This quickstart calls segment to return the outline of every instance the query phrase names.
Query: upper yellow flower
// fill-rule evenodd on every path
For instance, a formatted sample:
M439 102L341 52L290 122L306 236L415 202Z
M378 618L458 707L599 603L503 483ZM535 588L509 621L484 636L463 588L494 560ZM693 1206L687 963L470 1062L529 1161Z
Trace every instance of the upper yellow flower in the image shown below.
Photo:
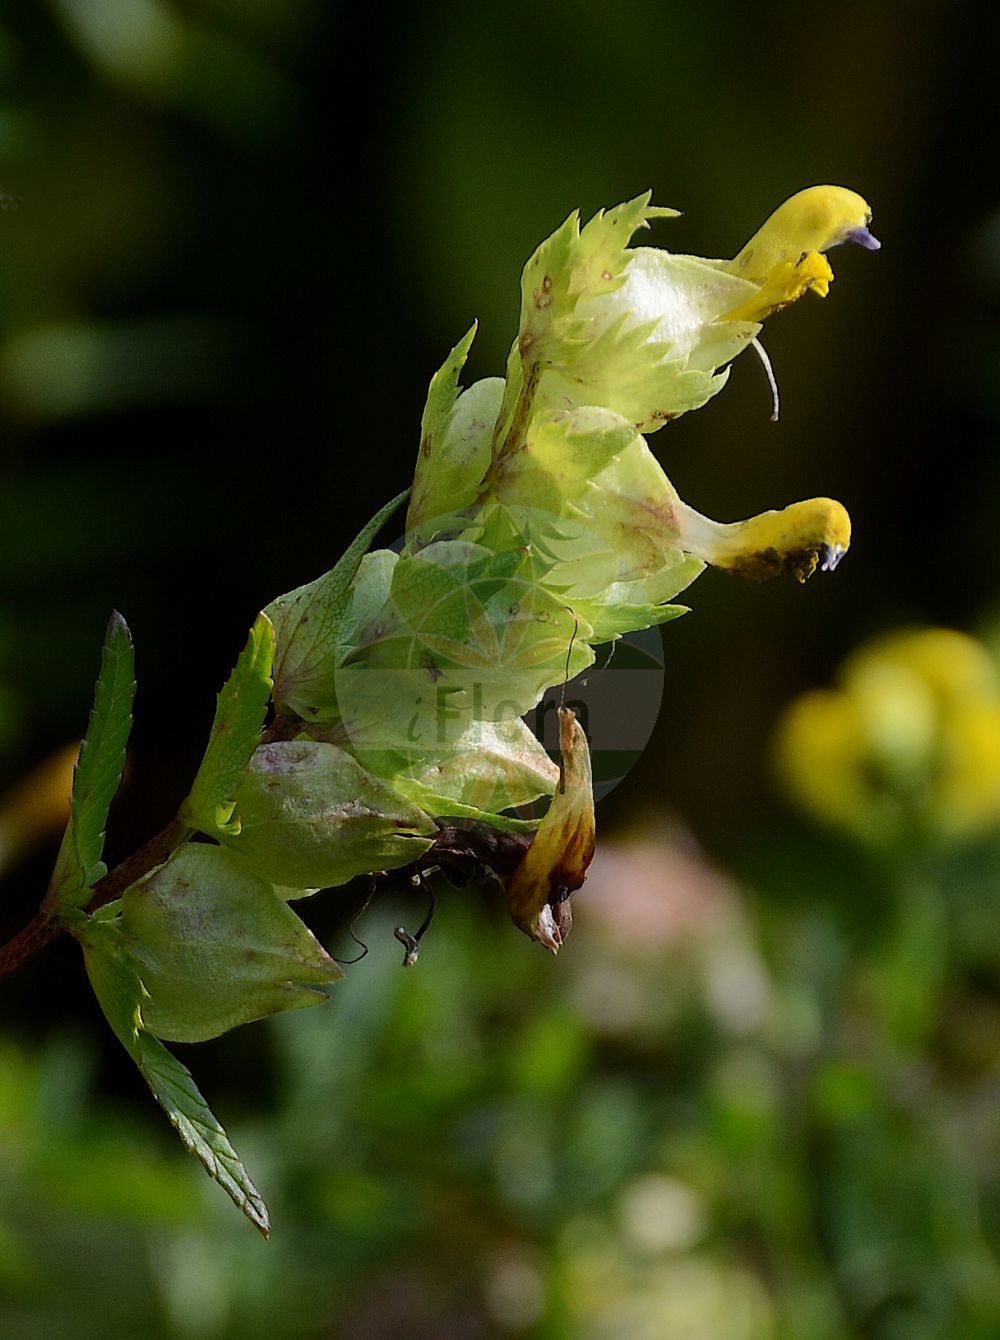
M757 338L762 320L811 289L824 296L834 275L823 253L848 240L874 250L879 244L868 230L872 212L861 196L842 187L820 186L801 191L777 209L732 261L674 254L661 248L627 246L632 234L652 219L672 216L676 211L651 207L648 194L597 215L582 230L576 213L533 254L522 275L521 323L511 362L520 375L509 378L497 444L502 453L516 449L528 410L597 406L613 410L646 434L712 398L725 384L728 363Z
M809 290L826 297L834 274L823 253L843 243L852 242L874 251L881 247L868 228L873 213L863 197L842 187L817 186L801 191L781 205L726 267L728 271L757 285L759 292L727 313L727 320L760 322L775 311L795 301Z

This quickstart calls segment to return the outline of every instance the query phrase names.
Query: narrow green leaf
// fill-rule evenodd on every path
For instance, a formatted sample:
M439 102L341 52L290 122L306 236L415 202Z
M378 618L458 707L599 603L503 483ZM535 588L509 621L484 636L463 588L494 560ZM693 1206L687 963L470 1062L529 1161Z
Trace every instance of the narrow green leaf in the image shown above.
M252 1182L224 1129L208 1106L188 1070L151 1034L140 1031L137 1038L139 1067L157 1100L166 1113L185 1147L199 1159L211 1177L216 1180L237 1206L266 1239L271 1231L267 1206Z
M333 677L339 626L348 603L351 586L359 566L375 535L408 495L408 490L395 497L369 521L332 570L310 583L276 599L263 611L274 627L276 645L274 669L274 699L277 704L288 704L295 710L311 710L314 715L334 704Z
M258 742L272 688L271 673L275 645L274 630L266 615L260 614L252 627L248 642L229 679L219 695L210 738L190 794L182 807L180 816L182 823L210 835L240 833L240 818L236 810L235 794Z
M102 1009L118 1039L122 1042L185 1145L266 1239L270 1229L268 1208L253 1184L221 1124L209 1108L187 1069L155 1038L142 1028L142 1006L145 994L135 962L114 923L117 905L112 904L87 920L75 931L83 946L88 975Z
M101 859L108 813L123 772L126 745L132 724L131 712L135 689L133 648L130 633L121 615L114 611L109 621L88 729L74 772L70 820L59 851L51 884L52 909L57 913L80 907L89 899L89 890L107 871Z

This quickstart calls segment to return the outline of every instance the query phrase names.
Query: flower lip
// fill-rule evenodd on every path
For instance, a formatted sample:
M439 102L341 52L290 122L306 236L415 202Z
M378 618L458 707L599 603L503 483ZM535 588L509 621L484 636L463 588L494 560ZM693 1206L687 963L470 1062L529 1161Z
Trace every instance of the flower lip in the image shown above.
M850 228L844 233L843 241L850 242L872 251L880 250L881 242L869 230L865 225Z
M837 543L825 544L820 546L820 571L831 572L835 570L847 551L847 546Z

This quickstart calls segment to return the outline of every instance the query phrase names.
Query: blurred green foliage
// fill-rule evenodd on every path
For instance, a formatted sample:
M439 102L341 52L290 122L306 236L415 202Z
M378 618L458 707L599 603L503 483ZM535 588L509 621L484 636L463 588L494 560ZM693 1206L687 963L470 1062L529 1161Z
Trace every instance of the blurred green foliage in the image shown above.
M853 513L855 546L833 580L752 590L710 573L699 582L694 614L666 630L667 690L657 738L598 816L605 852L578 904L578 929L555 965L494 916L496 897L447 896L414 972L400 973L389 907L361 923L373 949L323 1007L210 1045L212 1099L274 1206L275 1238L264 1246L174 1144L103 1036L74 946L60 943L4 984L0 1077L0 1331L5 1338L530 1336L703 1340L991 1340L999 1333L1000 857L995 836L954 850L932 871L894 868L791 821L765 781L766 743L779 708L870 633L908 621L967 627L997 607L999 213L989 144L999 12L964 0L829 6L654 3L420 7L403 14L303 0L23 0L6 8L0 32L0 185L20 202L0 215L0 762L9 783L83 729L100 633L113 606L130 618L141 685L130 789L112 820L110 860L150 836L174 810L198 762L214 699L256 609L329 567L365 519L410 477L427 378L475 315L482 321L468 379L498 370L517 321L517 275L532 246L578 204L585 214L653 185L658 202L683 209L671 246L731 256L778 201L813 181L843 182L871 200L884 249L874 264L845 256L830 298L775 320L767 344L782 386L783 421L769 425L767 391L748 364L708 409L665 430L655 444L681 494L710 516L742 518L778 501L828 491ZM672 807L754 894L738 894L657 835L645 846L606 837L641 810L655 835ZM0 907L5 934L32 915L55 847L11 871Z
M381 906L361 924L372 949L326 1009L282 1018L243 1036L243 1064L266 1062L266 1090L247 1076L228 1102L244 1111L230 1126L273 1206L273 1242L262 1246L194 1165L171 1157L168 1136L94 1094L94 1055L84 1035L67 1025L30 1056L23 1043L5 1045L2 1117L4 1335L74 1338L111 1324L122 1337L531 1335L541 1337L693 1336L694 1340L815 1340L848 1336L991 1337L1000 1323L997 1121L1000 1007L980 983L1000 933L1000 907L955 908L951 961L932 1029L915 1044L897 1039L885 1019L911 979L891 980L892 924L850 930L834 905L790 905L793 888L776 883L749 920L737 890L688 845L635 835L599 855L571 944L557 964L525 951L522 939L473 896L453 897L439 910L417 969L404 974L390 929L401 909ZM981 868L981 895L995 888L1000 852ZM868 889L883 923L885 889ZM949 876L969 895L967 869Z

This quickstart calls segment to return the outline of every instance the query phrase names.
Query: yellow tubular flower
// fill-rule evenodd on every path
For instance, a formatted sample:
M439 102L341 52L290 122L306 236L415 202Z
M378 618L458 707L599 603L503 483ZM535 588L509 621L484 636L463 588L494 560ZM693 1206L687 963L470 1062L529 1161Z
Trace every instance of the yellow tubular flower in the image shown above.
M1000 677L987 647L957 630L935 628L897 632L874 640L850 656L839 674L839 688L806 694L787 708L776 735L777 768L793 800L816 817L844 827L858 838L883 846L910 840L919 831L946 843L969 839L1000 826Z
M843 676L848 684L873 660L904 669L917 676L935 695L942 706L947 707L968 699L1000 695L1000 680L996 664L984 645L964 633L946 628L931 628L914 631L894 632L874 641L849 659Z
M865 754L866 744L864 726L857 704L845 694L831 690L817 690L802 695L787 708L779 724L774 744L774 759L778 776L788 792L802 809L830 823L852 827L875 808L872 786L859 762Z
M819 567L821 571L833 571L850 546L851 529L849 516L841 504L829 498L817 498L793 504L781 510L769 511L744 521L726 524L710 520L678 500L675 511L682 549L714 566L732 572L750 581L764 582L791 572L802 583Z
M951 834L974 833L995 827L1000 816L1000 699L970 699L957 704L942 717L942 754L934 797L937 818L941 827Z
M823 253L847 241L875 251L881 245L868 228L873 213L863 197L842 187L817 186L799 192L781 205L726 267L729 273L759 285L760 292L726 314L727 320L760 321L778 309L793 302L809 289L825 297L834 275Z

